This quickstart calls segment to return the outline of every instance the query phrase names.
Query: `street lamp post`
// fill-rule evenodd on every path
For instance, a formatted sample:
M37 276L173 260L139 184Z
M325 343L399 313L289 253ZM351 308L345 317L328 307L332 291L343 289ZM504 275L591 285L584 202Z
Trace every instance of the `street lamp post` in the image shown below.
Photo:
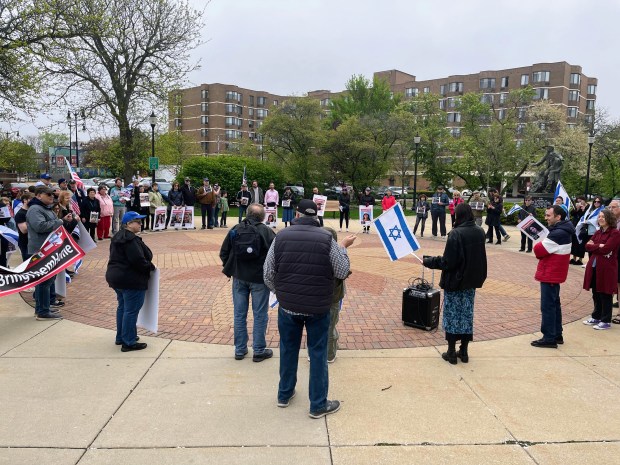
M595 138L592 132L591 132L589 137L588 135L588 140L589 150L588 155L587 172L586 177L585 192L585 196L588 200L589 184L590 173L591 159L592 147L594 143Z
M153 110L149 118L149 122L151 126L152 130L152 136L151 140L152 144L152 153L151 155L154 159L155 155L155 143L154 139L156 122L157 122L157 118ZM151 186L155 183L156 171L155 169L152 169L152 182Z
M71 149L72 135L73 125L75 125L75 134L76 156L76 167L79 168L79 156L78 133L78 116L82 118L82 130L85 131L86 130L85 121L85 111L82 109L79 113L75 111L72 117L71 111L67 111L67 120L69 127L69 159L71 163ZM72 121L75 119L75 122Z
M415 151L414 174L414 186L413 203L414 209L417 201L417 182L418 160L418 152L419 146L421 139L419 135L414 136Z

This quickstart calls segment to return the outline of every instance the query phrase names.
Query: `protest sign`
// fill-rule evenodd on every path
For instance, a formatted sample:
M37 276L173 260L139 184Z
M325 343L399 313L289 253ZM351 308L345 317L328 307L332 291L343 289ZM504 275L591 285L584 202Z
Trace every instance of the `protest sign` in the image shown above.
M533 240L543 239L547 236L549 232L547 228L543 225L534 217L530 215L528 216L518 224L517 223L517 228Z
M148 193L140 193L139 196L140 202L140 206L143 207L149 207L150 205L149 197Z
M159 295L160 270L156 268L150 274L149 280L144 302L139 312L136 324L137 326L153 333L158 333L158 317Z
M195 229L194 222L194 208L192 207L185 207L183 215L183 223L182 225L183 229Z
M371 206L364 206L360 205L359 208L359 212L360 224L370 226L373 220L373 207Z
M323 217L324 215L326 206L327 198L326 196L314 194L313 197L313 201L317 206L318 209L317 214L318 217Z
M264 223L268 226L274 228L278 227L277 226L277 207L265 207L265 218Z
M169 224L169 227L176 229L181 229L183 223L183 219L185 208L183 207L177 207L175 206L171 208L171 212Z
M160 231L166 228L166 224L167 207L156 207L154 215L154 219L153 230L158 230Z

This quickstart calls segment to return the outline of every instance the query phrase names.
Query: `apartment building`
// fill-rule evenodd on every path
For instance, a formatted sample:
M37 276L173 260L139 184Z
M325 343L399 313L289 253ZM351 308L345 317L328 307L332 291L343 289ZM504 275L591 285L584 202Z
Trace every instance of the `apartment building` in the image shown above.
M461 116L457 109L458 97L468 92L479 92L483 100L493 105L500 119L505 111L502 107L510 91L530 85L536 92L536 99L547 100L566 109L567 124L593 123L598 79L584 75L580 66L564 62L533 64L529 66L464 75L455 75L431 80L417 81L416 76L397 70L377 71L373 76L387 80L393 93L402 93L407 100L423 93L433 93L442 96L439 105L446 113L446 125L455 137L459 137ZM179 90L171 95L171 111L169 129L182 131L197 140L197 153L208 155L219 154L249 140L261 148L263 143L257 131L272 106L276 106L287 97L225 84L215 83ZM319 100L327 112L331 99L343 93L325 90L308 91L308 96Z

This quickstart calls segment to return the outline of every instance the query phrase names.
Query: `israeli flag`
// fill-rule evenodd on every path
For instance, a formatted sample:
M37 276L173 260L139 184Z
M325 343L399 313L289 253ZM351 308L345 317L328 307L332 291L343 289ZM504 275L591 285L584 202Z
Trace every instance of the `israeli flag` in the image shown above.
M18 240L19 238L18 233L11 229L5 226L1 225L0 226L0 235L2 235L6 240L12 244L17 248L18 246Z
M373 221L388 255L393 262L412 253L420 248L419 243L409 229L401 205L398 203Z
M74 274L76 274L77 276L79 268L82 266L83 262L83 260L81 259L77 261L74 267Z
M509 216L517 211L523 209L517 204L516 204L507 212L507 216Z
M557 198L561 196L563 200L563 205L566 207L567 213L569 209L571 204L571 202L570 197L561 182L562 181L558 181L555 192L554 197L554 203Z

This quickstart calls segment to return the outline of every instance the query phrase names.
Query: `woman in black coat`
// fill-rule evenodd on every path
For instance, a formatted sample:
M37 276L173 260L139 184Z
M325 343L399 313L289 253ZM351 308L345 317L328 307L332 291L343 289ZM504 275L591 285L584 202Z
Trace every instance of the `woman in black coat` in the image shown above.
M97 224L101 210L99 200L95 197L96 193L96 188L89 188L87 191L87 197L82 202L80 209L80 217L83 224L89 233L92 239L95 240L95 233ZM96 213L96 220L94 215L90 214Z
M489 227L487 233L488 243L493 243L493 231L495 231L497 239L496 245L501 245L502 241L502 237L499 229L500 225L501 215L503 211L503 201L499 192L495 191L492 196L491 200L487 206L487 218L486 223Z
M448 351L442 354L442 358L452 364L456 364L458 356L464 364L468 362L468 344L473 338L473 320L475 289L482 287L487 275L487 265L485 245L485 234L482 228L476 225L472 210L469 204L461 203L455 209L455 226L449 234L443 255L434 257L424 256L423 265L428 268L442 270L440 286L444 291L443 327L448 345ZM455 346L458 340L462 341L457 354Z
M342 232L343 219L345 220L346 232L348 232L349 224L350 210L350 206L351 198L347 187L343 187L341 192L338 197L340 214L340 231Z
M122 229L112 237L110 248L110 256L106 273L106 281L116 292L118 302L116 344L121 346L121 352L141 350L147 347L147 343L139 343L136 326L139 311L144 304L150 273L155 267L152 262L153 255L151 251L137 234L141 229L141 224L144 216L130 210L122 217Z
M371 190L368 186L360 196L359 199L359 205L368 207L369 206L374 206L375 204L375 200L373 196L371 194ZM363 233L369 234L370 226L371 225L364 225L363 228Z

